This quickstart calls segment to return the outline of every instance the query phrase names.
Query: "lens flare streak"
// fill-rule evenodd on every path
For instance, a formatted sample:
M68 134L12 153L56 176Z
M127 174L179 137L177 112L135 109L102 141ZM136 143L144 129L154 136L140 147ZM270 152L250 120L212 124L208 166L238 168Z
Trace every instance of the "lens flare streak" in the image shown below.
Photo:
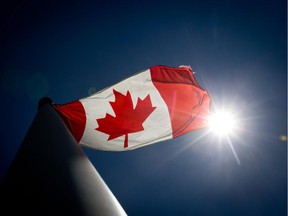
M228 136L226 137L229 145L235 158L235 160L236 160L238 165L240 166L241 164L240 160L237 154L231 141L229 137Z

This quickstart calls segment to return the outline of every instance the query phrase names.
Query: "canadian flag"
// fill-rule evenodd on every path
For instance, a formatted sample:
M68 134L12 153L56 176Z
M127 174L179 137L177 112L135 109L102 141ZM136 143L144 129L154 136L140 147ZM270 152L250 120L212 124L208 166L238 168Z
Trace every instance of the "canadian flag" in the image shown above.
M77 141L82 145L95 149L113 151L122 151L134 149L169 139L174 138L189 132L206 127L210 106L210 98L207 92L199 86L193 74L191 67L187 66L173 67L163 66L157 65L124 80L114 85L85 98L66 104L54 104L55 108Z

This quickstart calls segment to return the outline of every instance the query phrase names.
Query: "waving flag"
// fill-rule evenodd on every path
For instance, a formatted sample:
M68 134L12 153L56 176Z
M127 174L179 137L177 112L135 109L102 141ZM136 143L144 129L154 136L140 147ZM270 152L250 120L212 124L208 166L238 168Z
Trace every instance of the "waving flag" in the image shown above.
M199 86L193 74L192 69L188 66L181 66L177 68L157 65L124 80L114 85L96 93L86 98L62 105L53 105L77 141L82 145L101 150L120 151L134 149L169 139L174 138L197 129L203 128L207 125L206 119L209 112L210 102L210 98L207 92Z

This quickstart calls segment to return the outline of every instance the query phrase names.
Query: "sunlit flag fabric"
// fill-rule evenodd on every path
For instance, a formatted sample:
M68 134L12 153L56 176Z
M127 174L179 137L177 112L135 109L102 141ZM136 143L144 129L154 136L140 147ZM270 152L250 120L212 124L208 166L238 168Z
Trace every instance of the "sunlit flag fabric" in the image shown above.
M192 131L206 127L210 104L210 98L208 94L197 82L190 66L172 67L157 65L130 77L114 85L85 98L65 104L54 104L55 108L77 141L82 145L95 149L113 151L122 151L134 149L169 139L177 137Z

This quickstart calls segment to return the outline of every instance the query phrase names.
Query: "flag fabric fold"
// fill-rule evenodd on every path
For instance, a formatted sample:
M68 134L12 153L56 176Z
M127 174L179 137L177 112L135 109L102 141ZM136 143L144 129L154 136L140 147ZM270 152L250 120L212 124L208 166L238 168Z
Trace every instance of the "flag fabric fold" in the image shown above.
M134 149L183 135L189 132L206 127L210 106L210 97L206 90L202 89L196 80L190 66L172 67L157 65L130 77L114 85L85 98L65 104L55 104L54 107L65 123L77 141L82 145L95 149L111 151L122 151Z

